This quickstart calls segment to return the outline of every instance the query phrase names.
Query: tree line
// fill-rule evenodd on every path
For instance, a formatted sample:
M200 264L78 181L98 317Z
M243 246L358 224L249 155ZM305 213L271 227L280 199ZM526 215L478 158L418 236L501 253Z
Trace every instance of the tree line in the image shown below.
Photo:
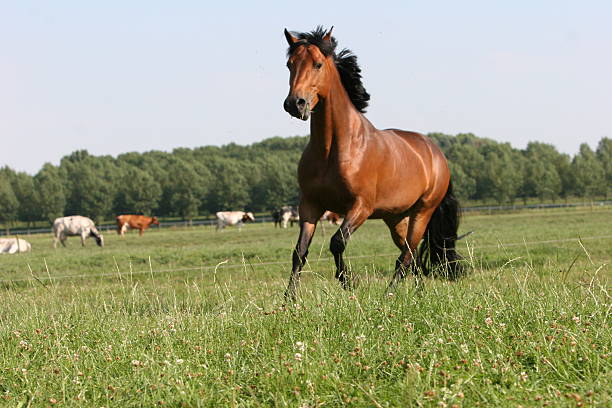
M276 137L246 146L230 144L221 147L177 148L171 152L153 151L142 153L127 153L117 156L93 156L84 150L76 151L62 158L58 167L47 162L34 176L5 167L0 169L0 222L8 226L16 221L30 223L43 220L52 222L57 216L77 214L85 215L97 220L108 219L116 214L135 213L188 219L222 210L246 209L256 212L268 211L279 206L298 203L297 165L308 136L286 138ZM602 138L594 152L586 143L581 145L578 153L572 157L557 151L554 146L533 141L524 149L513 148L509 143L501 143L469 134L449 135L432 132L429 137L436 141L449 160L456 194L462 199L488 201L502 204L535 198L554 201L574 196L586 198L607 198L612 186L612 138Z

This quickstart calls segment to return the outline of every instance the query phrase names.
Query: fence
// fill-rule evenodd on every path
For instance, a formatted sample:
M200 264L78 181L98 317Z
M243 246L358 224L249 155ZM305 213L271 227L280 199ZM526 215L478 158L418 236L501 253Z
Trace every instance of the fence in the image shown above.
M482 212L486 213L540 209L576 208L583 207L592 208L612 205L612 200L607 200L603 201L599 201L576 203L535 204L521 205L483 206L462 207L463 213L474 212ZM201 220L183 221L160 221L160 228L184 227L193 226L212 226L216 225L216 219L199 219ZM51 226L44 228L15 228L10 230L10 236L21 235L26 235L42 233L51 233ZM116 224L101 224L96 227L103 231L116 230ZM272 216L256 216L255 223L273 222ZM6 231L2 230L0 236L6 235Z

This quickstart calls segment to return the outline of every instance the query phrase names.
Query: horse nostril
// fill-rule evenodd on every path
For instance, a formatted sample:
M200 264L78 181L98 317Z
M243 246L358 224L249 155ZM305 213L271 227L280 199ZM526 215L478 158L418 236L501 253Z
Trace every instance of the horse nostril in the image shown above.
M300 108L305 107L306 103L305 99L301 98L299 98L298 100L297 98L296 105Z

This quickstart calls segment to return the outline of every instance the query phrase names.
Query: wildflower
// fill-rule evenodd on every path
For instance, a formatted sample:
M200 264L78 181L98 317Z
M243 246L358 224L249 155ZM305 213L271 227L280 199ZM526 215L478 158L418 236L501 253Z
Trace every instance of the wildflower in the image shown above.
M299 341L295 343L295 346L299 351L304 352L306 348L306 346L304 342Z
M493 320L489 315L484 321L487 326L489 326L493 324Z
M224 356L225 360L227 360L228 361L232 359L232 355L230 353L226 353Z
M465 344L461 344L460 348L463 353L468 353L469 349L468 345L464 343Z
M580 317L578 316L573 316L572 319L576 324L579 324L580 322Z
M364 334L360 334L362 335L356 336L356 341L360 343L363 343L365 341L366 337Z
M184 360L179 358L180 359L176 359L176 364L183 364Z
M295 353L294 357L296 361L302 361L302 354L300 353Z
M527 381L528 377L527 373L523 371L523 372L520 373L519 377L520 381L524 382Z

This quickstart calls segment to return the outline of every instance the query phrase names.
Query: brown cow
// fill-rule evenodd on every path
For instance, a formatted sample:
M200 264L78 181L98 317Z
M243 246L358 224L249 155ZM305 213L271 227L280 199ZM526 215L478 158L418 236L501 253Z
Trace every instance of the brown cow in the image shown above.
M140 215L121 215L116 217L117 225L117 233L122 237L124 237L124 233L128 228L135 229L139 229L139 235L142 236L147 228L152 224L159 225L159 220L155 217L151 217Z

